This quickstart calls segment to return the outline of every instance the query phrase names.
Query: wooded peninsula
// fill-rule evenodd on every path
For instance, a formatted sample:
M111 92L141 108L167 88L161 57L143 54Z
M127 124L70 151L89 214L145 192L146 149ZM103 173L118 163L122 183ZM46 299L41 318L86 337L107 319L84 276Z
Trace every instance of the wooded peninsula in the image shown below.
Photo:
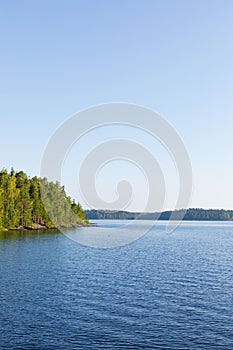
M64 187L57 182L50 182L45 178L41 179L36 176L30 179L23 171L15 172L13 168L9 174L6 169L2 169L0 173L0 229L37 229L48 228L73 227L90 224L86 219L84 211L81 205L66 195Z

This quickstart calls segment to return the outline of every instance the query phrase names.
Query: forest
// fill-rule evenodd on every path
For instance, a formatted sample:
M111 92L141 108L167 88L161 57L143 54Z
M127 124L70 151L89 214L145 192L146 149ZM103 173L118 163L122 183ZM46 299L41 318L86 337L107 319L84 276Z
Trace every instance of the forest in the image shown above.
M9 173L5 168L0 171L0 229L33 229L46 228L75 227L81 225L89 225L89 219L134 219L149 220L153 219L166 220L170 218L172 211L165 211L161 213L142 213L122 211L98 210L83 210L82 206L66 194L64 186L61 186L57 181L56 183L35 176L31 178L23 171L16 172L13 168ZM180 210L174 212L179 220L180 214L184 215L183 220L200 220L229 221L233 220L233 210L191 208L186 211Z
M70 198L65 192L65 188L58 183L50 182L45 178L42 179L37 177L30 178L22 171L17 172L13 169L9 172L5 169L0 170L0 229L27 229L50 228L69 227L81 225L90 223L86 220L84 211L81 205Z
M159 213L145 213L122 211L98 210L86 210L85 212L87 219L95 220L99 219L132 220L132 219L149 220L157 219L162 220L169 220L172 213L172 211L166 211ZM233 210L215 209L191 208L186 211L184 210L180 210L174 211L174 215L173 219L180 219L180 214L184 215L183 220L189 220L212 221L233 221Z

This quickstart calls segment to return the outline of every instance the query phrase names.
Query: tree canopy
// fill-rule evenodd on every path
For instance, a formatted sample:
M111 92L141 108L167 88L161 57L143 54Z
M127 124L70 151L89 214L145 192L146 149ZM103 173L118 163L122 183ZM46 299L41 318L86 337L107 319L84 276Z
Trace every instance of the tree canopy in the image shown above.
M50 182L45 178L41 179L36 176L30 179L23 171L16 172L12 169L10 173L5 169L0 170L0 228L6 228L8 229L34 227L38 225L44 226L48 228L54 227L65 226L69 227L73 225L84 223L85 219L85 214L81 205L66 195L64 187L57 182L56 183Z

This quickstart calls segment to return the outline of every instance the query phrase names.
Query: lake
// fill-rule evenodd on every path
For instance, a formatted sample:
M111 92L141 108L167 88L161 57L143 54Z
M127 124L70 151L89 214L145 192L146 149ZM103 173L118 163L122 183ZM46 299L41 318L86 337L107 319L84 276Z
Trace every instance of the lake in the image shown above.
M184 222L170 235L166 234L165 229L166 222L160 222L143 237L128 245L109 249L96 249L79 244L60 233L12 232L0 234L0 349L42 349L56 350L63 349L178 349L233 349L233 222ZM98 225L106 230L119 224L115 221L99 221ZM79 228L76 233L72 230L72 235L94 231L95 227L90 228ZM137 223L145 227L149 222Z

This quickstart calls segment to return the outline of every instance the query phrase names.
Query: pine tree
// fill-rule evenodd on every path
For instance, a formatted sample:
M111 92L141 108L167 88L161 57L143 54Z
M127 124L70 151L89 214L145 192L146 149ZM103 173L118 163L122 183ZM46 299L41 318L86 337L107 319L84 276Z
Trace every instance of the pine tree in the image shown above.
M17 210L19 210L20 214L20 225L23 227L32 225L32 208L33 204L31 199L30 196L29 189L30 191L30 180L28 180L27 176L23 171L19 171L21 172L16 173L16 185L17 189L19 189L18 201Z

